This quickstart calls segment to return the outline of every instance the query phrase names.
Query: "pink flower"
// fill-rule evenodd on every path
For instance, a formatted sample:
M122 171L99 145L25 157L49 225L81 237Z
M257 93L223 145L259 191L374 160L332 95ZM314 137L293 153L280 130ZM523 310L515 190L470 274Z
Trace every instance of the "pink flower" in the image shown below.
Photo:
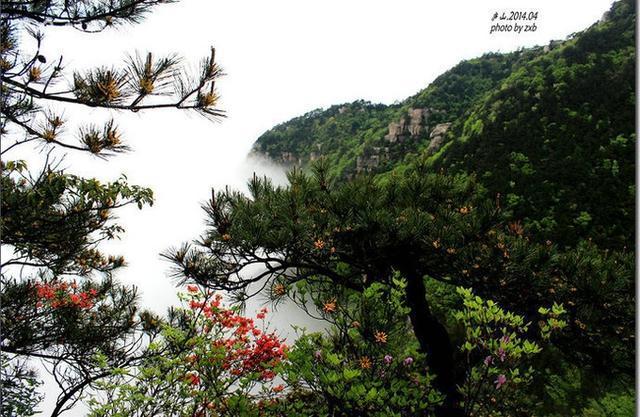
M502 385L504 385L507 381L507 379L505 375L504 374L500 374L494 382L496 385L496 389L500 389Z
M413 362L413 358L411 357L406 357L403 362L404 366L411 366Z
M506 335L504 336L500 339L501 342L507 344L505 343L509 343L510 339L510 337Z
M390 355L385 355L383 360L385 364L389 364L393 361L393 357Z
M490 366L493 362L493 357L490 355L484 359L484 362L485 366Z
M317 350L314 352L314 356L316 360L321 360L322 358L322 354L321 350Z
M504 361L506 357L506 353L505 351L502 347L498 349L498 355L501 362L505 362Z

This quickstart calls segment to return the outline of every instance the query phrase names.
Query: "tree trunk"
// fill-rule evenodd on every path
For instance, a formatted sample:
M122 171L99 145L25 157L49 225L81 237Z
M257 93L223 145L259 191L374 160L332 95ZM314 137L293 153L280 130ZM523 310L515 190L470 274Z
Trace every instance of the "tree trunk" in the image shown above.
M426 354L427 364L431 373L435 376L434 385L445 397L443 404L436 409L436 417L466 417L461 405L461 396L456 386L453 356L454 350L447 331L443 325L433 316L426 297L426 290L422 276L413 272L403 274L407 280L406 294L408 306L410 310L410 318L416 338L419 342L421 351Z

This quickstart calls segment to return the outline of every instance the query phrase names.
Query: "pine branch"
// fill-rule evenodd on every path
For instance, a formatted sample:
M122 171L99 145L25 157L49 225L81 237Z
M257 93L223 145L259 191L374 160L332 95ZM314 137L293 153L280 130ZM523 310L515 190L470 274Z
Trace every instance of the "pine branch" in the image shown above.
M100 103L63 96L56 95L55 93L45 93L9 78L2 76L1 81L17 88L24 93L36 98L72 104L76 104L85 105L90 107L130 111L135 112L142 110L174 108L184 110L198 110L217 117L226 117L223 110L215 109L207 109L198 104L184 105L183 103L189 97L183 97L180 101L172 103L163 103L143 105L121 104ZM197 88L189 94L191 95L198 91Z
M127 21L136 22L152 7L160 4L173 3L175 0L131 0L122 2L120 6L114 7L104 2L86 1L83 9L78 8L72 9L67 1L62 4L54 4L50 11L40 11L28 10L28 5L33 5L34 2L24 2L21 7L9 6L4 5L1 12L4 18L10 20L23 19L54 26L79 26L83 31L88 31L88 24L98 21L104 22L104 26L100 30L112 25L119 19Z

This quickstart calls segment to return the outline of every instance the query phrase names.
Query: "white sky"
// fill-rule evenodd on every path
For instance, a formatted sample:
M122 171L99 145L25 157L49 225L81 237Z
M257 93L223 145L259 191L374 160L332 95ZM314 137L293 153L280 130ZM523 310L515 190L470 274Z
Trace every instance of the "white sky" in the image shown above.
M237 0L233 1L183 0L176 4L159 6L143 23L97 34L85 34L69 29L47 28L44 49L49 62L62 52L69 69L117 63L128 53L152 51L157 54L176 52L194 64L207 55L212 44L217 48L217 59L227 74L218 84L222 99L221 106L230 116L221 123L211 123L196 115L175 111L162 111L133 114L117 113L115 117L133 151L105 162L85 155L68 154L65 161L71 172L113 180L124 171L132 183L152 187L156 196L155 207L121 212L121 223L128 229L123 240L108 246L111 251L126 255L130 267L119 273L120 280L140 286L143 305L159 312L175 300L175 286L166 276L168 264L159 259L159 252L198 235L203 229L203 214L199 205L209 197L211 186L241 188L254 170L283 178L281 169L244 159L252 143L260 134L274 125L316 108L360 99L388 103L413 95L459 61L493 51L510 51L519 47L546 44L553 39L561 39L594 23L610 6L611 0L577 0L427 1L423 0L365 1ZM490 19L495 10L539 11L536 33L489 35ZM78 122L105 121L105 111L69 108L65 113ZM288 309L275 321L285 324L296 311Z

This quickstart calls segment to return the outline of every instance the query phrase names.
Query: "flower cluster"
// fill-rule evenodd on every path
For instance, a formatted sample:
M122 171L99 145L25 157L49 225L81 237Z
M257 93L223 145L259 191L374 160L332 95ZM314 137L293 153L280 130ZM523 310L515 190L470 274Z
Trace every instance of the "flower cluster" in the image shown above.
M36 283L34 286L36 296L38 300L36 304L38 308L47 305L54 309L57 308L68 307L80 309L90 309L95 305L95 301L98 294L97 289L91 289L87 291L79 291L76 283L58 282L60 283Z
M232 380L244 377L248 377L258 381L271 381L276 375L275 369L286 357L288 347L274 332L269 333L257 326L254 319L239 315L235 310L222 306L222 296L218 294L214 295L202 293L196 286L188 286L188 314L195 318L196 332L205 336L209 343L198 346L185 357L193 370L187 378L194 385L200 385L203 381L201 377L195 378L197 369L205 369L217 364L223 373L222 377ZM268 310L263 307L256 316L256 320L264 320Z

